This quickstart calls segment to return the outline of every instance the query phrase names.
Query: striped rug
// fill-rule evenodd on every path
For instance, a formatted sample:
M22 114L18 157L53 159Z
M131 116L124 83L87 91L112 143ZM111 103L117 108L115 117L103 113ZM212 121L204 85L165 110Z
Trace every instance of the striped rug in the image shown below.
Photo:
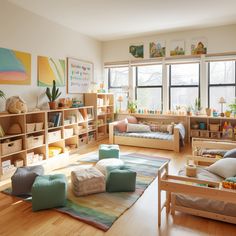
M166 162L170 160L164 158L156 157L152 157L140 154L134 153L133 154L121 155L121 158L125 163L131 169L137 172L136 187L136 191L134 192L105 193L100 193L82 197L75 197L72 192L69 183L68 197L68 201L66 207L55 209L58 211L69 215L82 221L86 223L94 226L106 232L118 218L138 200L145 190L157 176L158 169ZM85 162L97 162L96 157L90 156L79 160Z

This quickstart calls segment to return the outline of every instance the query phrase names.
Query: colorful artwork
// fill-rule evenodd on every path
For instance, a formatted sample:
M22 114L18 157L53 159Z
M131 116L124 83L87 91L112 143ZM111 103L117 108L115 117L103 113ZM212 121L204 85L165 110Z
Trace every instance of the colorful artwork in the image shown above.
M83 61L76 59L72 58L68 58L67 60L68 70L67 78L68 88L68 93L84 93L89 92L90 84L92 83L93 77L93 64L90 62Z
M130 45L129 48L129 53L133 56L131 57L138 58L144 58L144 45L142 44L138 44L140 45Z
M163 41L164 42L160 42L154 43L156 42L151 42L149 45L149 50L150 58L163 57L165 56L166 52L165 42Z
M2 48L0 48L0 84L10 84L23 85L27 85L31 84L31 54L14 50Z
M53 86L52 85L54 80L56 81L56 85L57 87L61 87L65 86L65 75L66 71L65 64L65 60L61 59L57 59L49 57L38 56L38 86L43 87Z
M175 41L171 41L170 52L170 56L186 55L185 54L185 42L182 40L173 40Z
M201 38L199 39L193 39L191 45L191 55L193 55L206 54L207 52L207 48L206 46L207 42L206 38Z

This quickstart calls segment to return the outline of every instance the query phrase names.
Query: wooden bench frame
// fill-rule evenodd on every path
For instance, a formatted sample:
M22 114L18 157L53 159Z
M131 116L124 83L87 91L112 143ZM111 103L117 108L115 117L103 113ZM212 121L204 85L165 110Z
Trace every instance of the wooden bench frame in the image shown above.
M155 148L159 149L172 150L176 152L180 152L180 137L179 130L178 128L174 128L173 135L174 136L173 140L150 139L146 138L127 137L123 136L116 136L114 130L114 129L117 124L117 122L113 122L109 124L109 143L112 144L116 144L132 146L140 147Z
M169 175L168 170L168 163L166 163L158 170L158 226L161 227L161 214L162 210L166 207L166 214L170 213L174 216L176 211L184 212L190 214L194 215L208 218L222 221L236 224L236 217L229 216L225 215L202 210L198 210L193 208L185 207L176 205L175 200L176 197L175 194L182 194L206 198L214 200L218 200L232 203L236 203L236 191L222 188L221 183L218 182L201 180L194 178L173 175ZM163 205L161 203L161 191L166 191L166 199ZM205 184L209 185L214 186L214 188L210 187L193 185L194 184Z

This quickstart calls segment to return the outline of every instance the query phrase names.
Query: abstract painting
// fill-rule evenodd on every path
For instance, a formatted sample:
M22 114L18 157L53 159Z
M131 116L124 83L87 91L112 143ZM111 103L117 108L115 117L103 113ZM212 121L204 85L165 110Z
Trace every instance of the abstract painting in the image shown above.
M162 42L160 41L156 42L151 42L149 45L149 54L150 58L164 57L166 54L166 50L165 43L163 40Z
M185 54L185 41L183 40L173 40L172 42L171 40L170 51L170 56L186 55Z
M64 59L57 59L49 57L39 56L38 57L38 86L43 87L53 86L52 85L54 80L56 81L56 85L57 87L61 87L65 86L65 78L66 68L66 64Z
M132 58L144 58L144 45L142 44L133 44L129 46L129 52Z
M191 55L193 55L206 54L207 52L207 39L203 37L204 38L200 38L192 39L191 48Z
M68 68L67 81L68 89L68 93L84 93L89 92L89 89L91 84L93 80L93 63L73 58L68 58L67 61Z
M27 85L31 84L31 54L14 50L4 48L0 48L0 84L10 84L23 85Z

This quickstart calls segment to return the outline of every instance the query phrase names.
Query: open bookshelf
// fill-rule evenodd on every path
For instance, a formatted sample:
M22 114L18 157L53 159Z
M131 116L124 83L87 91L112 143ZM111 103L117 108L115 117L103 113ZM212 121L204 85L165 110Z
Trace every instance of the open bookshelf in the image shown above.
M15 171L17 167L35 165L46 163L50 161L51 169L53 169L53 160L59 157L62 159L69 156L69 154L76 152L80 148L97 140L96 125L96 121L94 118L94 110L92 106L87 106L83 107L33 112L18 114L0 113L0 124L1 128L0 145L0 181L11 177ZM56 164L54 168L59 168Z
M108 137L109 130L108 129L109 123L114 121L114 98L113 94L109 93L86 93L84 96L85 105L92 106L94 107L95 118L96 124L95 123L96 130L97 140L101 140Z

